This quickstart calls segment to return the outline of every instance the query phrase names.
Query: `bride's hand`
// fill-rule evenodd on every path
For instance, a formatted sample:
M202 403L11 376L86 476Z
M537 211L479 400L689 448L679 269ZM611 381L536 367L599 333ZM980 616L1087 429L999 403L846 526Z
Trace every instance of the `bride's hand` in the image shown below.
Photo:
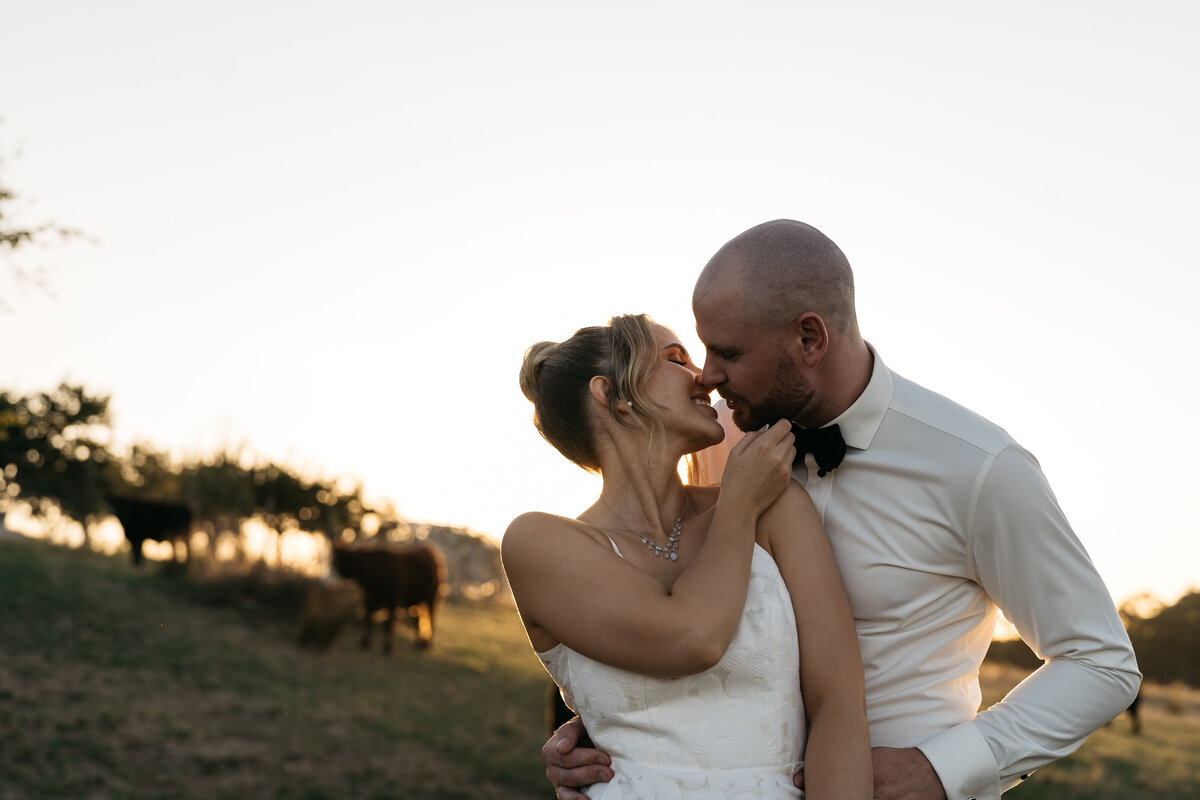
M721 497L744 503L758 517L781 495L791 479L793 461L795 457L794 438L789 421L785 419L763 429L746 434L731 451L725 466L721 483Z

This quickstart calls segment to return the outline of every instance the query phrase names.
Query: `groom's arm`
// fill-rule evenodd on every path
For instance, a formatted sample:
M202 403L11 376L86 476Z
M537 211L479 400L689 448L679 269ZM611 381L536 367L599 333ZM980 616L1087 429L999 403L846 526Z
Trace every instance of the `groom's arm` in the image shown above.
M1088 735L1123 711L1136 695L1141 680L1133 650L1107 588L1065 518L1034 457L1015 445L999 454L983 482L968 538L970 565L976 579L1045 664L990 709L918 746L942 782L950 800L995 798L1045 764L1075 751Z

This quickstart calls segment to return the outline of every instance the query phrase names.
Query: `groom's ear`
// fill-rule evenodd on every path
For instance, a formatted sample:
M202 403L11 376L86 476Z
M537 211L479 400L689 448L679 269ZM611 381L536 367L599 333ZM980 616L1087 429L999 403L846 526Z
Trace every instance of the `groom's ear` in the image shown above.
M823 358L829 347L829 335L827 327L822 317L814 312L806 312L795 319L792 323L790 348L794 355L804 362L809 368L815 368Z

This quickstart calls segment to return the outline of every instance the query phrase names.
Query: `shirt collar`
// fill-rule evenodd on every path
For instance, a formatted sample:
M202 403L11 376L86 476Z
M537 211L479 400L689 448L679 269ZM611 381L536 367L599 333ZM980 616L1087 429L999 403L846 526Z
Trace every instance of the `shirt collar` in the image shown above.
M873 366L871 378L861 395L840 415L829 424L839 424L844 439L849 446L862 450L868 449L879 428L890 405L893 391L893 378L890 370L885 366L873 347L868 342L868 346L873 358Z

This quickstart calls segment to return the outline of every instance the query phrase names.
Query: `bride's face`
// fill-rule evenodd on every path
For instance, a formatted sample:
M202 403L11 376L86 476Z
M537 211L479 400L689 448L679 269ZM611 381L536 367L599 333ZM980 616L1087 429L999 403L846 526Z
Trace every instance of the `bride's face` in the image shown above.
M649 400L661 418L669 438L682 437L685 452L692 452L720 442L725 433L711 404L711 388L700 383L701 370L692 362L686 349L671 330L656 323L653 328L656 346L656 363L643 388L643 396Z

